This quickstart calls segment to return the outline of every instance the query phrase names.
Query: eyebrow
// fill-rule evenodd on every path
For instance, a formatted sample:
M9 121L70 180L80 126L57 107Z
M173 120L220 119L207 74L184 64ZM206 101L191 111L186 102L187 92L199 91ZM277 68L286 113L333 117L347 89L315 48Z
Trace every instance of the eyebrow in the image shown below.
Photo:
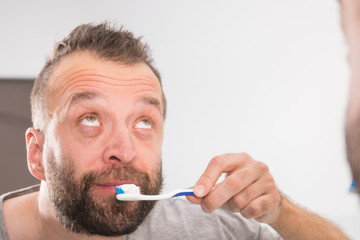
M143 103L149 104L154 106L158 109L160 113L162 113L160 100L156 98L152 97L143 97L142 100Z
M99 98L99 95L93 92L81 92L74 94L71 98L69 106L73 105L78 102L85 99L87 100L91 100Z
M90 100L94 99L99 98L99 95L93 92L78 92L73 95L70 100L66 105L64 109L60 112L60 119L64 119L67 114L69 109L75 104L80 101L84 99Z

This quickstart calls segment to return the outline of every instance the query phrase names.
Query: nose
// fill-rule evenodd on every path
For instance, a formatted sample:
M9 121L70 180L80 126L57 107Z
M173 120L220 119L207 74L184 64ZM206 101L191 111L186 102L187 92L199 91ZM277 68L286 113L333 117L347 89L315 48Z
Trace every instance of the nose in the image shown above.
M128 130L121 130L123 131L118 131L111 133L110 132L110 137L103 155L104 162L108 164L118 164L127 165L131 163L135 157L136 154L134 149L132 140L130 134Z

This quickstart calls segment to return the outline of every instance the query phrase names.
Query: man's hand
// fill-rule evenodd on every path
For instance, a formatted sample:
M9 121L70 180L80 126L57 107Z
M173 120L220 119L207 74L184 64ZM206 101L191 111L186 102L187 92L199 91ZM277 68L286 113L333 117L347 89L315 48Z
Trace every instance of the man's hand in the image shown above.
M344 34L346 39L350 45L354 44L359 45L358 43L352 41L354 37L353 38L353 33L360 32L359 26L360 22L360 0L339 0L341 13L341 23Z
M240 212L246 219L253 219L270 224L276 220L280 213L281 201L281 196L276 186L275 182L266 165L253 159L247 153L236 153L234 154L226 154L215 157L211 160L205 171L200 178L194 187L194 192L196 197L187 197L189 201L201 205L203 211L209 213L220 207L235 212ZM215 186L216 182L224 172L226 175L225 179L220 183Z
M351 168L353 178L360 192L360 150L359 146L360 140L360 66L360 0L339 0L341 13L341 20L343 32L349 48L348 59L351 72L351 79L349 87L349 95L347 107L345 126L346 148L347 158Z
M194 187L194 192L196 197L190 196L186 196L189 201L200 205L204 211L209 213L220 207L235 212L240 212L242 216L248 219L254 219L261 222L267 223L277 231L283 239L299 240L306 239L317 239L321 240L338 239L349 239L340 229L325 219L302 208L294 204L284 197L280 195L273 178L265 164L254 160L247 153L239 153L235 154L226 154L215 157L211 160L206 169ZM227 175L223 181L216 185L219 178L224 173Z

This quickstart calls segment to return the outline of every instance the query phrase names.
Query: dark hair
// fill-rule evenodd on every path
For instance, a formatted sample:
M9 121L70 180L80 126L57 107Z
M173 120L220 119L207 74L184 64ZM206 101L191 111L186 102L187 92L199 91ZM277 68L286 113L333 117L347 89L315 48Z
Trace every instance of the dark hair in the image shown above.
M35 80L31 95L31 100L32 118L33 124L36 129L42 130L46 127L48 122L46 92L48 81L56 64L66 56L74 52L81 51L88 51L100 58L128 65L140 63L145 63L154 73L158 79L162 88L161 76L158 71L153 65L153 60L151 57L149 47L141 41L141 37L136 38L132 33L122 28L117 28L106 22L97 25L89 24L84 24L77 27L66 37L61 41L57 42L55 46L52 54L47 60L41 72ZM163 113L165 119L166 113L166 99L163 92L163 102L164 106Z

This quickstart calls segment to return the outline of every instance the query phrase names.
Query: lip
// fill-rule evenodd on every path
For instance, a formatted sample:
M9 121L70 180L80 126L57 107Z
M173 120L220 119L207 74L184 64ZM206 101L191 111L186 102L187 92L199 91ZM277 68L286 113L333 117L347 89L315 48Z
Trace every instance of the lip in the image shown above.
M98 183L94 185L95 190L101 191L102 193L107 194L115 195L117 194L116 187L117 186L125 184L133 184L133 182L129 181L110 181L108 182Z

